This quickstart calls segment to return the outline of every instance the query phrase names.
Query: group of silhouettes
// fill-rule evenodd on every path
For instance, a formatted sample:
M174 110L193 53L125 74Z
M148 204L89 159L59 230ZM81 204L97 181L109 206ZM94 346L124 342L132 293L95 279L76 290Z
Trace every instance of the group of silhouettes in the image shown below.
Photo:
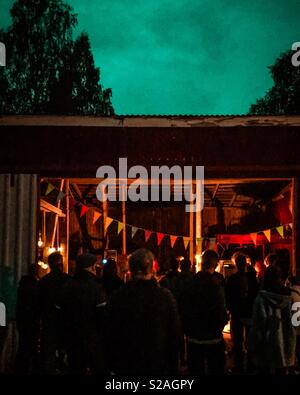
M216 269L220 258L214 250L205 250L201 258L201 270L195 274L188 258L180 261L172 257L169 271L162 276L157 276L154 270L154 256L148 249L138 249L129 256L130 280L123 281L118 275L118 266L114 259L105 260L100 278L97 274L97 257L89 252L77 257L75 274L71 276L63 272L63 256L56 252L48 257L50 272L41 279L37 278L35 265L31 267L31 272L22 278L19 284L16 313L19 344L16 359L16 374L124 375L131 376L142 376L188 374L195 376L204 375L222 375L230 371L237 374L286 374L295 371L300 360L300 332L292 323L293 303L300 300L300 284L295 277L289 277L289 262L285 255L271 253L265 261L263 276L259 276L242 251L233 255L235 271L225 279ZM231 347L224 339L224 328L230 321ZM227 362L229 358L233 361L229 371Z

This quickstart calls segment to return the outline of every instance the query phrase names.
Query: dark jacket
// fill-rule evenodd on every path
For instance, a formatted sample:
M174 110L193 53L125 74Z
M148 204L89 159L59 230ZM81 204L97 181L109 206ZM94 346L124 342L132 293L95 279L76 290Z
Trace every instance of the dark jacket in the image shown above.
M202 340L211 340L221 338L223 329L227 322L227 316L223 291L220 285L216 284L214 276L207 272L201 271L196 274L192 283L184 295L183 316L184 332L191 338Z
M33 276L27 275L22 277L19 283L17 295L16 314L16 319L17 329L20 331L28 331L37 330L38 326L39 318L39 307L38 280Z
M144 375L175 373L177 367L180 330L179 318L175 300L169 291L158 286L155 280L139 280L129 282L113 294L108 304L108 330L107 335L109 350L111 370L118 374L146 376Z
M46 329L51 328L56 328L60 323L60 314L58 308L60 301L62 290L65 284L69 281L71 277L67 274L59 271L52 271L41 279L38 284L39 292L39 307L42 323L42 328Z
M233 318L239 318L241 319L246 318L250 319L252 315L252 311L254 302L257 295L259 286L255 276L253 276L252 273L244 272L238 272L229 276L227 283L225 287L226 301L227 307L231 314Z
M106 301L105 293L102 286L95 275L85 270L82 270L75 274L72 280L66 284L62 295L61 306L63 321L64 343L68 354L70 367L71 372L78 374L85 374L86 369L90 369L92 374L105 372L104 331L104 321Z
M107 297L110 297L112 293L121 287L124 283L121 278L117 275L104 275L101 281L102 284L106 293Z

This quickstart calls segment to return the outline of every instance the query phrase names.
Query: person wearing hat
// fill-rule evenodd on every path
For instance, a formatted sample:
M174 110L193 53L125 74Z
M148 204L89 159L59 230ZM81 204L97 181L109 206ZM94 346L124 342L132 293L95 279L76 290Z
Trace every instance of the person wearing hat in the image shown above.
M70 373L78 375L97 374L101 374L105 373L105 361L103 347L104 308L106 304L105 293L96 276L96 264L97 256L87 253L77 257L76 262L77 270L72 280L66 285L62 301L62 307L64 318L65 339Z

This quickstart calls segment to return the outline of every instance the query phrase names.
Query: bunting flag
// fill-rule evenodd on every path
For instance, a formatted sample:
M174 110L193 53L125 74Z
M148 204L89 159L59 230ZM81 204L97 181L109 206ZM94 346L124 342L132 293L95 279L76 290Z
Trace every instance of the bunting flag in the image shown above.
M177 238L177 236L170 235L170 238L171 248L173 248L176 242Z
M282 226L278 226L280 227L276 227L276 229L281 237L284 238L284 227Z
M270 243L271 241L271 229L267 229L269 230L264 230L263 232L266 237Z
M92 220L93 225L95 224L102 215L103 214L99 212L94 210L93 213L93 222Z
M80 217L82 217L86 214L89 209L89 207L84 205L82 205L81 208Z
M118 222L117 234L119 235L120 233L123 229L123 223L119 221Z
M146 230L145 231L145 241L147 242L150 237L152 233L152 231Z
M109 217L107 217L105 221L104 228L106 234L108 228L113 221L113 219Z
M157 233L157 244L159 247L161 243L165 236L165 234L161 233Z
M51 183L48 183L47 189L45 194L46 196L52 192L55 188Z
M131 236L133 239L135 235L139 228L134 226L132 226L131 229Z
M290 228L293 229L293 223L289 223Z
M253 241L255 246L256 246L257 242L257 238L258 234L256 233L250 233L250 237L251 237Z
M66 195L66 193L62 191L59 191L56 201L57 202L63 199Z
M191 240L187 237L183 237L183 240L185 249L187 249L188 245L190 241Z

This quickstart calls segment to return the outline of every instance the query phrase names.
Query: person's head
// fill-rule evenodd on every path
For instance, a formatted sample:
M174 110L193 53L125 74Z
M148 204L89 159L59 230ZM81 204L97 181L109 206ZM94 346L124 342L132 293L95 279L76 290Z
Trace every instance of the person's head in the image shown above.
M240 254L235 258L235 262L238 272L244 272L246 271L247 263L246 256L242 254Z
M173 256L171 256L170 261L170 270L173 272L177 272L179 267L179 263L178 259L177 259Z
M110 277L117 276L118 272L117 262L113 258L109 258L105 264L103 266L103 277Z
M76 263L77 271L84 271L82 270L88 271L95 274L96 272L96 267L97 257L94 255L90 253L84 253L86 254L79 255L76 259Z
M37 277L38 272L38 268L36 264L30 264L28 268L28 275L31 277Z
M63 269L63 257L60 253L56 252L54 252L48 256L48 263L51 271L62 271Z
M154 257L151 251L148 250L143 248L144 249L139 249L132 253L129 259L129 267L133 278L136 279L140 278L141 279L149 279L152 277L153 265Z
M202 270L205 271L213 273L215 270L217 266L219 259L218 254L213 250L207 250L203 252L202 257L202 261L201 266L202 264Z
M180 264L180 268L181 272L186 272L190 271L191 267L191 261L187 258L183 258L185 259L181 260Z
M290 263L289 256L286 252L286 250L282 250L277 253L277 258L274 262L273 265L278 267L281 273L282 279L285 283L288 278L290 271Z
M279 267L274 265L273 265L271 266L270 266L266 269L263 281L263 289L267 291L274 292L280 291L279 290L282 285L282 274Z
M266 266L267 267L268 267L274 264L278 257L277 256L275 253L269 253L266 257L264 261L264 262Z

